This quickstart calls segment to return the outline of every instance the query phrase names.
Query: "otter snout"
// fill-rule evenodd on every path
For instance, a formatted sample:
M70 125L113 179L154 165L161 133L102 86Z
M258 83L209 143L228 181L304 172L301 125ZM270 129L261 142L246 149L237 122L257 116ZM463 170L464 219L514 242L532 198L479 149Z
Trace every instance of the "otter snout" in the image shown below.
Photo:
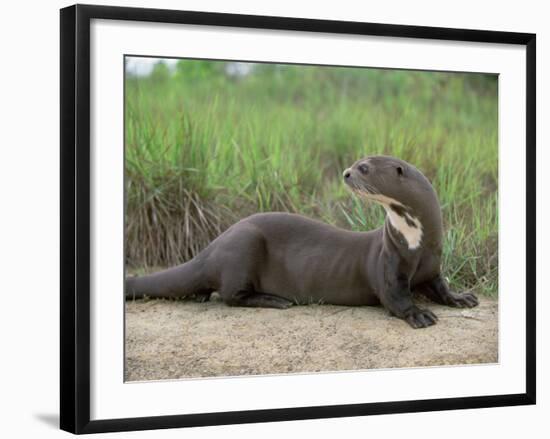
M358 172L361 176L366 176L370 171L369 167L366 162L364 162L357 165L355 165L344 170L343 175L345 181L347 182L351 179L354 172Z
M368 193L370 191L369 186L372 183L369 183L370 175L373 170L371 164L365 159L357 162L343 171L343 175L344 183L351 188L356 191L364 192Z
M357 189L358 189L357 174L356 168L355 170L353 166L344 170L342 176L343 174L344 183L352 188Z

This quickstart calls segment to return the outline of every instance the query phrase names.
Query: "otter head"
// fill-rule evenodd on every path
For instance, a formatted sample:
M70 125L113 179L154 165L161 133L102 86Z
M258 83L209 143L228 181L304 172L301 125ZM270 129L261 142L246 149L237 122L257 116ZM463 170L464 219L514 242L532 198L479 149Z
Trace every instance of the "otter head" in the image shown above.
M345 183L358 195L381 204L385 208L391 225L402 235L408 248L412 250L420 248L427 226L440 228L440 212L438 200L434 190L427 178L417 169L409 163L393 157L383 156L372 156L357 161L343 173Z

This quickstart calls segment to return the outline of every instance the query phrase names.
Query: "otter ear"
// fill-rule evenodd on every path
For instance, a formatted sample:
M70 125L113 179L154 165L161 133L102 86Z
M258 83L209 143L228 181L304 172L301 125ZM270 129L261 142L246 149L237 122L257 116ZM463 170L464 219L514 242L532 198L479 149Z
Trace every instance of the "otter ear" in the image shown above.
M398 175L401 176L405 175L404 174L404 168L401 166L397 166L396 170Z

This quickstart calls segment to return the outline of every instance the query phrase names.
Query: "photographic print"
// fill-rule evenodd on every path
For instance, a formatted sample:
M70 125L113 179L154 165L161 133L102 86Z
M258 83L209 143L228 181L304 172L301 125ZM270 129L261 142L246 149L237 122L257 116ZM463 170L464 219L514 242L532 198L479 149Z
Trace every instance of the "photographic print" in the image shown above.
M188 11L77 5L61 9L60 84L61 121L60 426L68 432L88 433L374 415L536 404L535 222L536 35L525 33Z
M225 377L498 363L498 193L498 74L489 74L177 58L160 58L126 55L124 66L125 315L125 382L210 377Z

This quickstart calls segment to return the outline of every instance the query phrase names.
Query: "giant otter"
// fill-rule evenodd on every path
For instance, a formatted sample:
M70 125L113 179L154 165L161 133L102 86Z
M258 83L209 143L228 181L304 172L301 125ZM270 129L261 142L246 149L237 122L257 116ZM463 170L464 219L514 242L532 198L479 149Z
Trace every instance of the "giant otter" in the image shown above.
M154 274L126 279L126 297L180 297L193 295L206 301L215 290L227 305L237 306L286 308L295 303L319 302L338 305L382 305L393 315L405 320L415 329L435 324L438 318L429 310L417 307L413 302L413 293L421 292L435 302L456 307L472 307L478 304L476 296L470 293L458 294L451 291L441 273L441 262L443 233L441 211L436 193L429 181L418 169L403 160L386 156L373 156L359 160L343 172L344 181L354 192L383 206L387 213L384 226L368 232L355 232L342 229L297 214L281 213L265 213L252 215L236 223L215 239L193 259L181 265Z

